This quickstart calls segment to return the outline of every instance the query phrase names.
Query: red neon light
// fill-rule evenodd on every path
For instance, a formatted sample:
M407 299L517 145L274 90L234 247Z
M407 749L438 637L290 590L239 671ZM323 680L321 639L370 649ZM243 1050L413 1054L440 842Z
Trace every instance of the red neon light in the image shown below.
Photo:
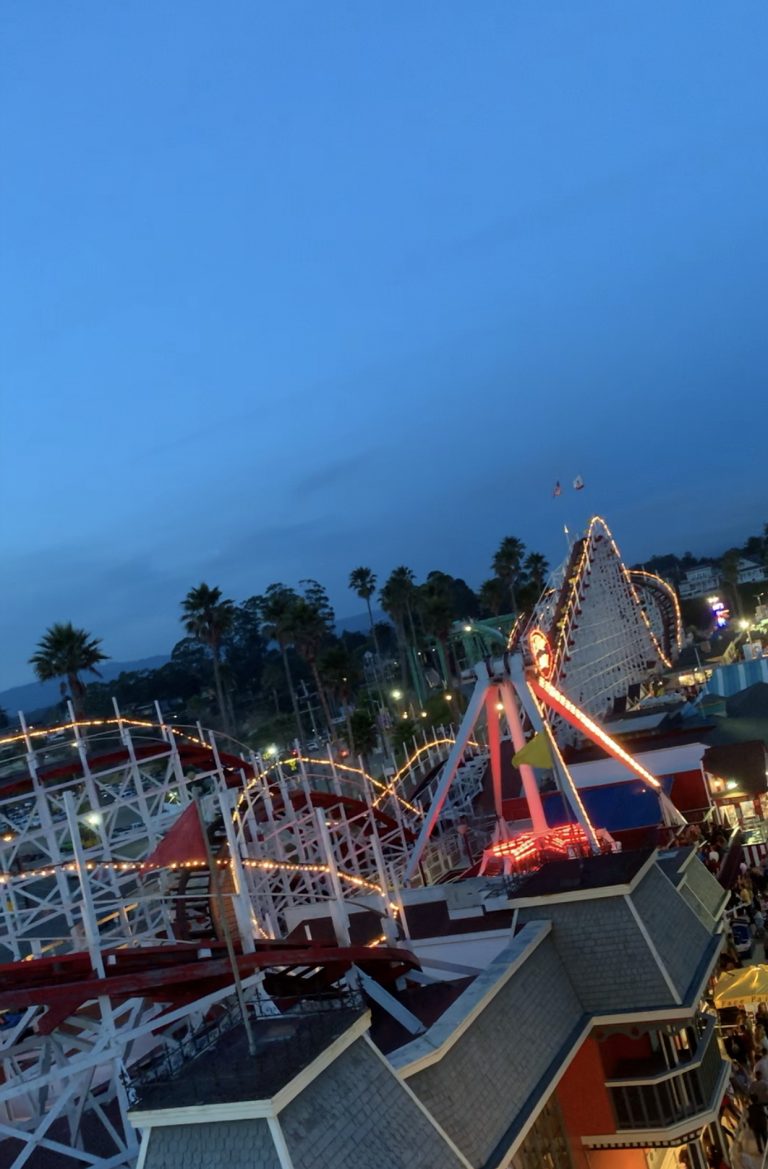
M546 679L551 677L554 667L554 659L550 643L546 635L540 628L536 627L531 632L528 639L530 651L537 674Z
M497 842L484 851L484 862L502 862L507 870L514 872L534 872L548 862L591 855L592 850L586 833L578 824L571 823L552 829L541 836L526 831L511 839ZM602 847L604 851L611 848L609 840L603 840Z
M530 685L536 695L574 727L581 730L597 745L601 746L607 753L625 766L655 790L662 790L659 781L597 724L560 691L545 679L530 679Z

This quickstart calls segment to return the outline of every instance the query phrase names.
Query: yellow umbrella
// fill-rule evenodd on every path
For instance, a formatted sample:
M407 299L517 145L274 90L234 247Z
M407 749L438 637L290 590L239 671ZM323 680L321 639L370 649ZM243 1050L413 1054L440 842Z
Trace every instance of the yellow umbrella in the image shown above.
M715 985L714 990L715 1005L719 1008L752 1002L768 1001L768 965L761 964L726 972L720 976Z

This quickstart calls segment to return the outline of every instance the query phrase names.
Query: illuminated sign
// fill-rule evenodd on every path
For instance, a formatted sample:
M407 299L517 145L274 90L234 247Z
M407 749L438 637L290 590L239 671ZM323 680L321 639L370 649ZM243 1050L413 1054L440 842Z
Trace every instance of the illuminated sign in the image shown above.
M710 603L717 627L724 628L727 624L730 617L730 612L723 602L718 598L713 598Z
M554 666L552 650L548 639L544 632L537 627L532 630L529 636L529 648L537 674L546 679L550 679Z

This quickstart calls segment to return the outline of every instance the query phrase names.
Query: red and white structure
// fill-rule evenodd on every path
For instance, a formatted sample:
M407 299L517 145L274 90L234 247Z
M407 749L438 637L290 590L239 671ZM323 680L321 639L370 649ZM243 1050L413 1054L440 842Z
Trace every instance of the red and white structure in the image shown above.
M212 733L124 719L117 710L115 718L33 730L0 739L6 781L0 813L0 1133L13 1168L45 1169L55 1153L60 1165L133 1166L139 1147L126 1115L130 1103L125 1071L154 1051L172 1054L232 997L234 972L222 939L229 931L246 996L262 985L267 974L292 996L336 983L354 967L375 983L385 983L411 959L387 944L397 929L384 928L375 948L350 945L346 903L365 897L390 921L398 910L391 893L402 875L420 817L416 809L357 768L322 759L299 759L290 768L220 749ZM337 930L333 949L287 937L302 906L329 903Z
M406 881L415 877L423 853L439 820L467 748L480 723L485 723L497 824L489 855L502 860L504 871L513 872L522 861L529 867L553 853L566 855L585 849L597 854L609 844L589 818L577 786L560 749L554 729L556 722L572 728L580 737L588 739L625 768L628 778L637 778L656 793L666 825L682 826L687 822L662 789L659 781L553 682L557 658L544 632L535 626L516 650L495 661L488 659L476 666L474 690L405 871ZM531 832L510 836L505 820L502 792L501 739L508 736L517 752L522 752L534 735L543 743L556 781L572 815L572 823L558 830L548 825L534 766L520 758L518 765L531 823Z
M171 1058L231 1000L237 973L245 996L292 998L355 978L386 1003L386 987L417 961L402 943L404 886L428 884L466 869L461 832L472 812L490 759L495 815L482 828L487 871L513 872L556 856L610 848L610 840L591 822L560 749L572 731L590 738L642 782L659 791L658 781L603 731L595 720L673 655L679 642L679 619L663 582L640 581L626 570L604 521L595 519L539 605L525 635L518 630L514 652L476 666L474 690L461 728L427 744L386 784L332 757L269 763L198 728L126 719L115 707L115 717L35 730L26 727L0 740L4 788L0 819L0 1129L13 1169L47 1169L48 1164L130 1169L138 1156L137 1139L128 1121L130 1068L160 1052ZM519 765L532 827L527 835L513 837L503 817L500 742L507 736L518 752L535 733L544 737L573 822L556 828L548 826L533 765ZM381 936L357 945L349 922L360 904L380 915ZM323 905L333 924L333 940L315 941L307 922ZM681 818L660 790L659 798L670 824ZM419 798L411 794L422 779L428 785Z
M627 569L605 520L594 516L582 537L573 543L568 558L551 579L535 609L528 629L539 628L546 636L553 652L552 681L581 709L594 717L604 718L635 689L640 690L654 674L671 665L682 645L682 630L679 606L673 587L654 574ZM555 731L561 744L575 740L575 731L563 720L558 720Z

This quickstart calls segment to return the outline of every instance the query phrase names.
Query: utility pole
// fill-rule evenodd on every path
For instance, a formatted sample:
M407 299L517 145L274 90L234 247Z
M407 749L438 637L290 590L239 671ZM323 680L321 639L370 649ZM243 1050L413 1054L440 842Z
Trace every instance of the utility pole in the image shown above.
M196 795L193 801L196 807L209 870L211 890L215 899L228 957L232 971L238 1004L243 1022L247 1040L249 1055L255 1056L256 1048L252 1025L248 1015L232 937L226 912L224 897L221 889L218 872L211 849L199 799Z

